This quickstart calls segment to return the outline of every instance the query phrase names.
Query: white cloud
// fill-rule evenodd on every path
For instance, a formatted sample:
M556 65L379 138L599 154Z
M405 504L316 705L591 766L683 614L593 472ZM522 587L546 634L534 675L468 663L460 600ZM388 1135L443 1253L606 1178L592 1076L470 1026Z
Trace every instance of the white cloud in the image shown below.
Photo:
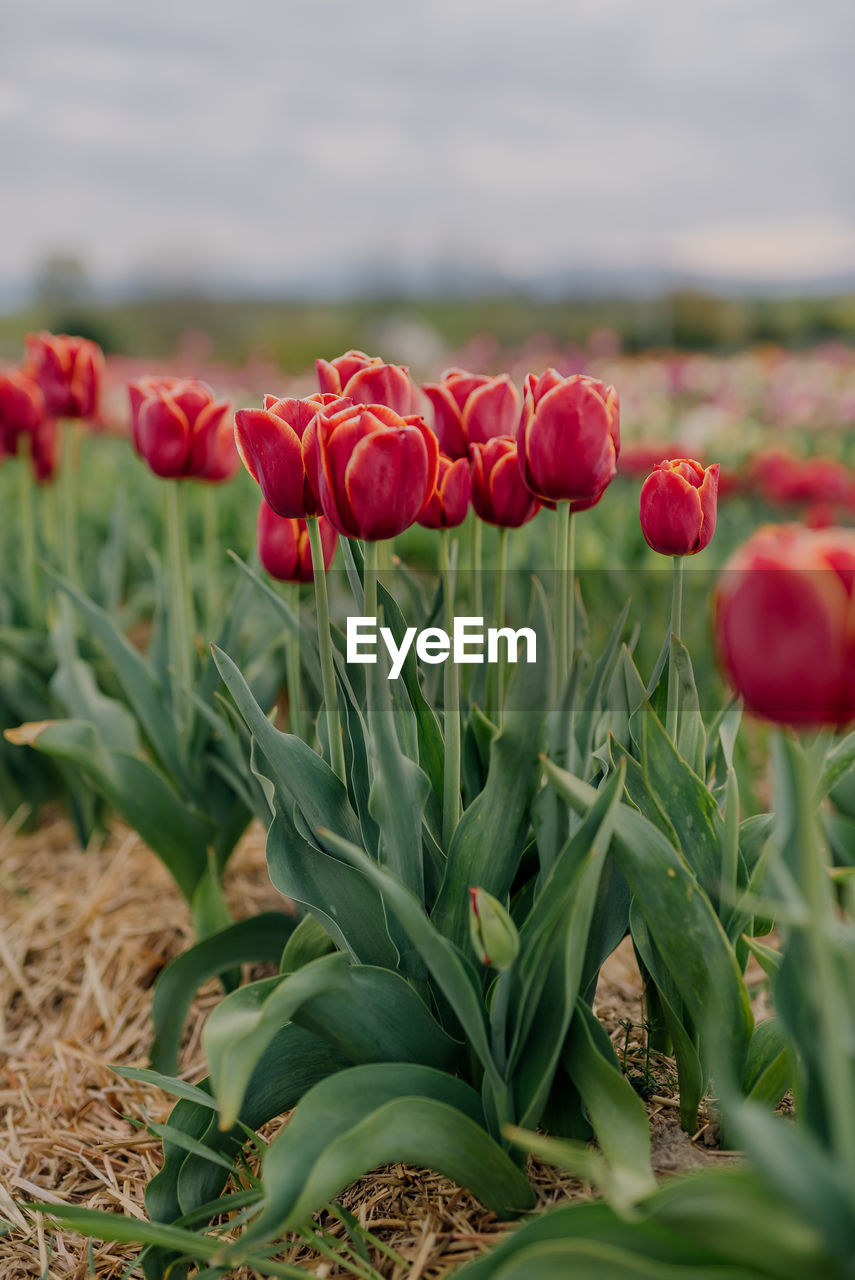
M284 0L175 0L145 7L116 5L106 0L31 0L5 15L0 61L0 142L5 164L0 280L30 269L47 251L69 247L84 253L102 279L170 255L256 281L381 260L477 259L520 274L601 264L795 276L855 269L850 123L855 105L849 55L855 36L855 13L849 0L645 0L466 0Z

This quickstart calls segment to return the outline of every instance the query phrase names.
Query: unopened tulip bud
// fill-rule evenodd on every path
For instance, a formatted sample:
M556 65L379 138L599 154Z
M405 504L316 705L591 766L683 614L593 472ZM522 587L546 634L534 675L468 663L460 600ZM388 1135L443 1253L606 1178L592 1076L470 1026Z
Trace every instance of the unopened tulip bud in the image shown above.
M499 971L504 971L512 966L519 952L519 934L511 916L498 900L480 887L470 888L470 932L472 945L482 963Z

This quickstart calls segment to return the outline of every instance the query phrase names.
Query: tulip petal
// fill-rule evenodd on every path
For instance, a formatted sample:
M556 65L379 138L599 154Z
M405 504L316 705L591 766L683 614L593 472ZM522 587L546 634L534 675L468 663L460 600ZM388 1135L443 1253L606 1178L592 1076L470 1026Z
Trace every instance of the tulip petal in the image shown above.
M138 440L141 454L155 474L165 478L178 478L184 474L190 451L191 439L190 428L186 416L169 395L163 393L146 399L140 410L138 424Z
M456 400L449 387L443 383L423 385L423 390L434 408L434 430L439 442L440 450L450 458L457 459L467 457L467 439L463 429L461 416Z
M368 405L383 405L395 411L398 415L403 416L414 413L418 406L418 393L406 370L398 366L381 364L367 366L359 370L343 384L343 394L356 403Z
M513 435L518 424L520 409L519 393L508 375L503 375L486 382L472 391L463 410L463 425L466 438L471 442L485 442L493 437Z
M239 454L246 468L260 486L265 499L278 515L290 518L304 515L303 496L304 473L300 440L292 428L285 422L270 412L262 409L242 409L235 414L235 438Z
M543 395L525 427L524 442L528 482L538 496L557 501L569 499L589 499L602 491L614 476L616 469L615 447L611 437L609 413L602 398L582 380L562 382Z
M397 430L376 431L365 437L354 448L346 469L346 493L358 535L370 542L397 536L414 523L429 497L433 487L430 483L430 462L427 445L421 431L409 427L403 427Z

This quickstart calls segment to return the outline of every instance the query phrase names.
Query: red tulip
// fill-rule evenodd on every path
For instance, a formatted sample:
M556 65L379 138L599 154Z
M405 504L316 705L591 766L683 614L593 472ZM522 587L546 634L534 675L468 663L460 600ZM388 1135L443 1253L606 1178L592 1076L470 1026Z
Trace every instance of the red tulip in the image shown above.
M643 535L651 548L662 555L677 556L693 555L704 549L712 539L716 524L719 467L716 463L705 469L695 460L682 458L660 462L643 484L640 497L640 518Z
M720 662L750 711L766 719L800 728L847 725L855 718L855 532L842 529L811 530L793 525L761 527L735 555L720 575L715 598L715 627Z
M352 350L330 362L320 359L316 360L316 368L321 392L337 397L345 397L358 404L384 405L402 416L418 414L420 409L419 392L406 367L387 364L378 357L370 357L361 352Z
M403 417L384 405L351 405L331 414L322 411L317 418L318 487L323 510L340 534L372 541L392 538L411 526L420 515L434 491L438 472L438 447L436 438L422 417L413 415Z
M429 528L451 528L460 525L466 517L470 504L472 488L470 466L466 457L454 461L440 453L436 486L433 493L418 519L418 523Z
M104 371L104 356L97 344L84 338L54 335L44 331L26 336L27 350L33 373L41 388L48 414L56 417L97 419Z
M551 503L569 500L573 511L590 508L599 501L615 474L620 445L618 396L615 389L582 374L563 378L553 369L548 369L539 379L530 374L525 379L523 411L517 435L521 473L527 486L542 502Z
M43 394L37 382L25 370L13 369L0 373L0 457L18 454L23 437L28 439L32 465L36 478L41 482L51 480L55 465L55 421L47 416Z
M259 557L264 568L273 577L282 581L307 583L313 581L313 567L307 525L304 519L280 517L262 498L258 513L257 528L257 541ZM326 518L322 515L318 520L324 556L324 566L328 570L335 556L337 544L337 534Z
M496 436L513 435L517 427L520 409L519 393L507 373L496 377L469 374L459 369L451 369L444 373L440 383L425 384L423 389L434 407L434 426L442 451L453 459L468 457L470 443L483 443Z
M156 475L166 478L189 478L217 482L230 478L237 468L238 460L232 430L226 418L230 407L227 401L216 402L211 388L205 383L191 379L152 379L132 383L129 388L131 405L133 438L136 449Z
M492 439L483 444L472 444L472 503L477 515L483 520L499 527L516 528L533 518L541 505L521 481L517 455L517 445L512 437L505 436Z
M235 414L235 437L240 456L246 468L260 486L265 500L278 515L291 518L317 515L321 509L317 486L315 437L315 418L319 409L339 401L335 395L319 393L303 399L265 397L263 409L242 409Z

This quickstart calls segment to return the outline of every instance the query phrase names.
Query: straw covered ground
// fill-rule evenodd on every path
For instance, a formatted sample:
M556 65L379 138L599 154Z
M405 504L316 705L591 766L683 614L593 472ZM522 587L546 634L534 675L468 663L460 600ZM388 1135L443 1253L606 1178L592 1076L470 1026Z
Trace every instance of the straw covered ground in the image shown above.
M145 1121L164 1122L172 1103L160 1090L115 1076L108 1064L147 1065L151 987L162 966L192 941L188 911L164 869L134 834L119 826L88 850L79 850L67 824L57 817L30 834L20 835L13 820L0 833L0 994L0 1220L9 1225L0 1239L1 1280L48 1277L52 1280L119 1280L138 1251L131 1246L90 1243L19 1206L30 1199L71 1203L142 1217L145 1184L158 1167L160 1142L145 1132ZM435 1280L482 1251L507 1229L463 1190L434 1173L397 1165L374 1171L340 1197L343 1205L399 1256L397 1260L376 1250L371 1261L389 1280ZM656 1060L648 1103L656 1169L662 1174L726 1157L716 1150L714 1125L706 1125L692 1141L679 1130L670 1062ZM630 953L622 949L611 960L601 986L599 1011L631 1073L645 1072L640 989ZM230 904L237 917L262 909L288 909L267 880L262 829L253 827L232 860L226 886ZM213 982L202 991L194 1006L182 1058L182 1074L193 1082L205 1074L199 1036L207 1013L219 996ZM591 1195L585 1185L533 1161L531 1170L542 1205ZM353 1275L298 1241L282 1258L305 1267L308 1274L331 1277ZM282 1120L263 1135L273 1136Z

